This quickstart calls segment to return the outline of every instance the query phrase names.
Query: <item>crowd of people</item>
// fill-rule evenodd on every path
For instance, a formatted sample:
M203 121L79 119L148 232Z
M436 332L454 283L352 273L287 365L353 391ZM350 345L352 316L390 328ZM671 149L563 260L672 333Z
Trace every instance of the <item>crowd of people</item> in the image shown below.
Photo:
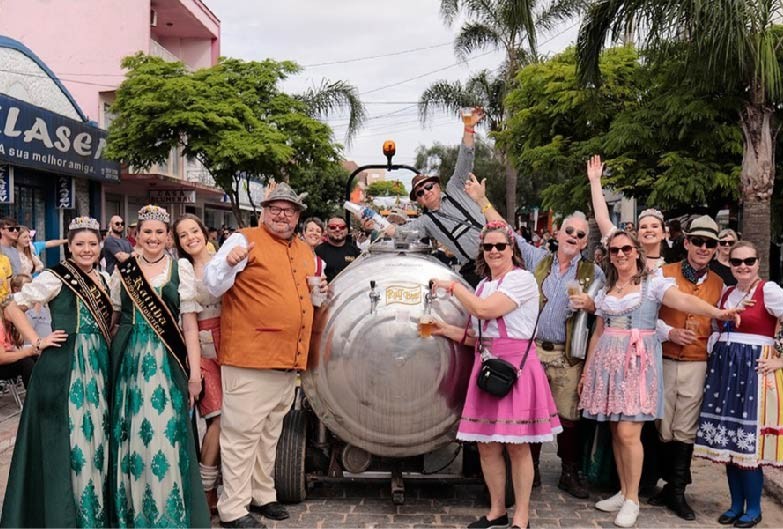
M539 459L542 443L556 440L560 467L558 487L576 498L589 498L596 466L610 463L618 492L595 503L595 509L616 513L615 525L629 528L637 522L641 492L650 491L649 503L666 507L687 521L696 518L685 497L693 455L725 465L731 503L718 522L751 528L761 520L762 465L783 466L783 429L777 416L783 390L783 359L773 340L783 318L783 288L760 278L756 246L704 216L693 219L683 232L671 222L667 244L664 215L656 209L643 210L635 224L618 228L611 222L601 188L602 162L593 156L586 167L602 245L588 258L590 226L583 212L570 213L549 240L533 241L530 232L515 232L496 211L472 170L475 126L484 116L478 108L465 123L456 169L442 189L438 176L416 175L410 195L424 213L410 222L403 211L385 233L416 233L435 242L445 260L459 270L465 282L433 279L431 288L445 291L470 314L466 327L435 321L433 335L474 347L475 358L456 438L476 445L491 504L470 529L529 527L529 495L541 482ZM277 501L274 482L276 446L293 401L298 374L306 368L314 314L311 289L321 291L362 253L343 216L301 218L307 204L287 183L279 183L266 194L259 226L219 234L192 214L172 220L166 210L152 204L140 209L134 231L126 236L124 219L114 215L104 235L97 221L82 216L71 221L66 241L48 241L44 246L67 243L67 259L45 270L26 230L11 219L0 219L0 278L4 310L0 369L17 366L27 388L0 524L4 527L207 527L214 512L224 527L260 527L257 516L284 521L289 511ZM478 376L489 376L499 360L515 373L504 392L490 392ZM605 447L586 434L588 422L596 432L604 425L610 442ZM515 509L509 518L506 502L507 475L513 483ZM194 408L208 425L201 440L194 426ZM356 219L364 231L374 229L368 219ZM47 326L41 322L43 309L51 315ZM612 457L595 458L610 446Z

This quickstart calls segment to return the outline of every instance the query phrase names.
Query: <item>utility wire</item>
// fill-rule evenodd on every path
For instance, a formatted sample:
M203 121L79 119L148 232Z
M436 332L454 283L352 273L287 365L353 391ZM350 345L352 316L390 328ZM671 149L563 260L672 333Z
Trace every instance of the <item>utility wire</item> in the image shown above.
M424 50L440 48L445 46L452 45L453 41L446 42L430 46L413 48L389 53L341 60L303 65L303 68L311 68L330 65L343 64L388 57L397 56Z

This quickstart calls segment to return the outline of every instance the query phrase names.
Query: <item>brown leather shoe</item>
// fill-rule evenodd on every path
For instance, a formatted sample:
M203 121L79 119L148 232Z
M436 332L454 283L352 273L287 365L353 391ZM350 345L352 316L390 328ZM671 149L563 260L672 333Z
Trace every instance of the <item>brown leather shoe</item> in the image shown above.
M577 468L575 465L563 464L560 478L558 484L558 488L565 491L576 498L585 499L589 497L589 493L585 486L581 482Z
M218 498L217 493L217 489L216 488L205 491L207 503L210 513L214 515L218 513L217 508L217 502Z

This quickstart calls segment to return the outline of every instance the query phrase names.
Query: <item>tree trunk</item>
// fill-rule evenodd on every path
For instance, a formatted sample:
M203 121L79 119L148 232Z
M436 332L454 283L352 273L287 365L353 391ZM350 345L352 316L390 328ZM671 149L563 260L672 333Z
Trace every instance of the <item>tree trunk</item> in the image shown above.
M757 244L760 267L759 272L761 277L767 278L769 273L769 255L771 239L771 204L775 175L775 166L774 161L776 132L772 123L774 112L772 108L762 105L748 104L741 113L741 123L744 139L741 180L743 209L742 238Z
M510 226L515 227L516 213L516 203L517 173L512 161L510 160L508 156L504 155L503 159L505 171L505 183L506 195L505 199L506 211L506 220Z

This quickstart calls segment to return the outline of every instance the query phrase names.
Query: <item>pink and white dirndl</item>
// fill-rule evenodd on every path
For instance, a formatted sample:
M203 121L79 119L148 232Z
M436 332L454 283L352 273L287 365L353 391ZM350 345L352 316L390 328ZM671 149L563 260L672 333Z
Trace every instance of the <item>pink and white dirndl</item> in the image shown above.
M457 439L464 441L514 443L536 443L550 441L562 430L556 407L545 372L537 356L535 344L531 343L527 360L511 391L503 397L496 397L478 388L476 382L481 363L480 353L476 347L474 365L470 378L464 407L458 429ZM506 325L501 315L497 320L500 337L484 340L485 346L493 356L507 361L516 366L520 365L528 346L528 340L508 337ZM477 294L481 292L481 285Z

